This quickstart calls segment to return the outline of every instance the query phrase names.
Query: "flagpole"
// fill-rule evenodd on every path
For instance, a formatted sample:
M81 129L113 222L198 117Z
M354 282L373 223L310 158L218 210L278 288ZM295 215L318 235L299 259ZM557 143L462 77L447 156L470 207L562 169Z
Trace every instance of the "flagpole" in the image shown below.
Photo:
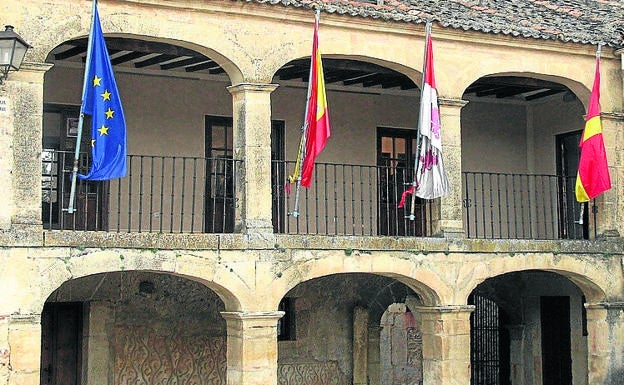
M585 205L586 202L580 202L580 216L578 221L575 222L578 224L583 224L583 220ZM603 43L599 42L597 46L596 55L596 60L599 60L601 56L601 50Z
M428 44L431 31L431 21L427 21L425 31L425 47L423 61L423 68L421 81L419 117L417 131L417 145L414 162L414 176L412 184L413 192L411 195L411 202L409 220L414 222L415 218L415 206L417 183L417 175L420 159L420 149L422 142L422 136L421 132L423 112L424 108L423 103L423 93L425 86L425 82L429 44Z
M303 166L305 160L306 154L308 122L307 119L309 111L309 104L311 96L314 62L316 59L316 52L313 52L311 57L306 103L304 119L304 123L302 126L302 137L300 145L301 160L300 164L300 168ZM294 208L291 214L296 219L299 215L298 208L300 196L302 173L300 169L296 185ZM317 9L315 13L315 32L320 18L320 9Z
M92 0L92 6L91 25L88 40L86 61L83 82L83 90L81 104L75 150L70 193L69 202L67 210L68 213L73 214L74 212L74 203L76 191L76 184L78 169L79 157L84 119L84 105L88 81L89 67L91 64L91 55L95 13L97 0Z

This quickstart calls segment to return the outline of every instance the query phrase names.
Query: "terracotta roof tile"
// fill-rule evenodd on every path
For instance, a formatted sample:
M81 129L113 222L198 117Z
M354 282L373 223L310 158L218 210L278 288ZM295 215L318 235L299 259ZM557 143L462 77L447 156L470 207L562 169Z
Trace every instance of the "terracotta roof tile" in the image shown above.
M540 39L548 39L587 44L605 43L613 47L624 47L624 0L383 0L377 1L369 0L234 0L306 8L319 8L324 12L341 14L359 17L414 23L424 23L429 19L444 27Z

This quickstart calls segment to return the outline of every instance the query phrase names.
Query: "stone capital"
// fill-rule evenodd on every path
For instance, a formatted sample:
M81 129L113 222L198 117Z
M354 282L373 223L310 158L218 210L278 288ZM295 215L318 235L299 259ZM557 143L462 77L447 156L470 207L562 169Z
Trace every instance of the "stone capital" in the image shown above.
M226 321L236 321L251 322L276 321L282 317L286 313L283 311L277 311L255 312L229 312L225 311L220 313Z
M438 98L438 99L440 106L447 107L453 107L461 109L462 108L470 102L467 100L462 99L446 98Z
M610 302L588 303L584 304L585 308L589 310L598 309L607 309L605 310L612 309L624 309L624 301L612 301Z
M240 83L238 84L227 87L227 90L233 95L243 92L270 93L272 92L280 86L277 84L250 83Z
M428 313L432 314L436 313L440 314L447 313L461 313L465 312L469 314L475 310L475 305L442 305L438 306L418 306L414 309L420 313Z

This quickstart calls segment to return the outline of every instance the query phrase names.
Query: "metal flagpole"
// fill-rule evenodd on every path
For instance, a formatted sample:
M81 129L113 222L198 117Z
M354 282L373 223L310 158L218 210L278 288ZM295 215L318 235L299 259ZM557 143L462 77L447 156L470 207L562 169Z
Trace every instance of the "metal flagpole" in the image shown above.
M299 216L298 207L300 195L301 183L302 176L301 171L305 160L306 154L308 123L307 119L309 110L309 103L311 95L314 64L316 57L316 52L313 52L310 63L310 69L308 82L308 86L304 119L304 123L301 128L302 132L301 149L301 160L299 174L297 179L294 208L291 214L295 219ZM315 37L316 39L317 28L320 17L320 9L317 9L315 15Z
M80 113L79 117L78 128L72 173L72 178L69 202L67 212L71 214L75 213L74 204L76 189L76 181L77 177L80 148L84 121L84 107L89 79L88 78L89 70L91 63L91 55L93 35L95 16L96 6L97 0L92 0L92 11L91 26L89 34L85 69L83 83L83 89Z
M577 224L583 224L584 208L584 203L586 202L580 202L580 214L579 221L576 221ZM598 43L596 54L596 58L599 59L601 55L601 48L603 43Z
M414 163L414 176L412 184L413 193L411 195L411 202L409 220L414 221L415 219L415 206L417 183L417 175L420 159L420 148L422 144L422 136L421 131L424 109L423 98L423 94L425 86L425 81L427 66L428 49L429 45L428 43L431 32L431 21L427 21L426 25L425 46L423 61L423 67L421 83L421 87L419 117L417 132L417 145Z

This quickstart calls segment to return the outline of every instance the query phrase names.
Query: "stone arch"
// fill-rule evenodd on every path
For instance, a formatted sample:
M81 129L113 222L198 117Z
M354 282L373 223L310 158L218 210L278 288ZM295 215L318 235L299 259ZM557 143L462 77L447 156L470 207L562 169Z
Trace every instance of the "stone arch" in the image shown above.
M166 378L175 378L178 383L206 383L226 385L227 335L226 321L221 315L226 306L216 291L200 282L171 272L148 270L121 270L77 277L66 281L48 297L42 312L42 383L53 377L57 379L73 379L77 366L87 379L113 378L115 383L132 384L142 379L152 383L162 382Z
M489 263L489 270L488 274L476 278L459 289L457 297L461 304L466 304L469 296L477 286L488 279L509 273L526 271L530 270L543 271L555 273L568 279L583 292L588 302L593 303L602 301L607 298L607 293L609 289L610 283L608 272L608 267L599 265L591 261L581 261L578 259L563 256L558 258L544 258L538 261L528 262L521 267L512 268L505 263L504 259L498 263Z
M521 378L517 372L524 372L523 378L547 378L567 383L582 384L587 383L582 374L587 372L588 355L587 318L584 307L585 297L581 287L569 278L572 274L564 274L552 269L525 269L489 277L473 289L472 304L476 307L471 317L471 367L473 378L487 382L492 380L515 383ZM485 361L484 357L490 357L490 362ZM533 361L537 355L539 362Z
M295 265L284 270L280 274L267 289L267 295L271 298L270 302L275 309L283 296L289 291L298 285L317 278L348 273L367 273L392 278L411 288L420 298L424 306L432 306L443 303L445 299L452 298L451 289L441 277L431 273L430 269L418 265L408 259L394 258L388 256L359 253L353 258L344 256L344 252L340 251L319 258L315 258Z
M322 51L322 60L340 60L346 63L350 62L368 63L391 70L403 75L414 83L414 84L419 89L422 76L422 71L410 67L390 60L372 56L353 54L326 53L326 51ZM272 76L274 79L279 70L290 63L302 61L306 63L309 69L310 52L305 52L300 56L295 56L285 57L278 61L274 62L269 70L273 74ZM324 65L325 72L327 72L326 66Z
M226 281L219 281L219 274L230 270L220 265L212 266L205 266L205 260L199 257L191 255L178 255L168 252L163 252L158 256L148 251L108 251L86 251L83 255L71 257L62 257L46 262L46 266L41 268L43 272L40 277L41 289L34 308L41 310L48 297L64 283L79 278L102 273L130 271L141 271L168 274L200 283L216 293L225 305L225 309L229 311L236 311L241 310L243 301L248 303L249 289L241 277Z
M203 55L217 63L226 73L232 84L240 83L243 78L242 72L237 64L218 49L205 46L195 42L180 40L169 37L162 37L129 33L104 33L105 40L107 40L107 44L110 45L109 41L113 39L122 39L148 43L156 43L195 52L199 54ZM82 46L86 46L87 36L83 35L76 36L64 34L57 36L53 45L40 49L45 50L45 56L42 61L49 61L53 59L52 54L53 51L64 45ZM181 52L179 56L185 56Z
M301 282L286 293L284 298L289 304L289 308L283 308L289 326L279 326L278 330L289 329L284 341L279 343L279 364L278 377L280 383L296 385L307 383L320 385L327 384L329 378L334 384L363 383L379 384L381 376L379 368L380 351L388 347L391 339L380 341L380 330L389 323L381 321L387 309L402 305L402 309L406 309L405 302L419 303L420 299L411 287L387 276L362 272L354 273L328 274ZM408 327L413 327L418 323L409 313L410 323L401 330L397 329L393 339L399 350L408 342ZM397 364L393 358L390 369L398 373L405 370L407 363ZM395 315L402 320L407 318Z
M588 101L591 90L591 84L588 86L579 81L564 75L551 74L546 72L518 71L503 71L484 74L477 78L469 79L464 80L462 94L464 94L471 84L473 84L481 79L486 79L500 77L514 77L541 80L547 82L560 84L566 87L585 105Z

